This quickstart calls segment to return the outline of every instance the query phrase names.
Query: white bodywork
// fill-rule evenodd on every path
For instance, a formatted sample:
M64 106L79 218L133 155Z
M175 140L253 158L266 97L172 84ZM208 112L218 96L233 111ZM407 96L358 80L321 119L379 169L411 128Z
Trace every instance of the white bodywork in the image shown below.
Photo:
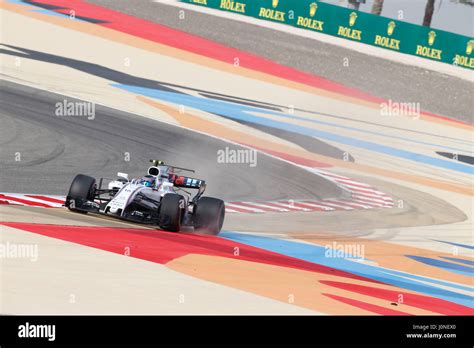
M122 216L125 210L125 209L135 198L138 193L142 193L148 197L156 201L160 201L163 196L168 193L175 193L173 189L174 185L170 182L165 180L156 180L155 187L147 187L140 184L140 179L133 179L128 182L128 175L123 173L118 173L119 177L126 179L122 181L117 180L111 181L108 185L108 189L119 189L119 190L105 208L105 212L109 212L115 214L121 211Z

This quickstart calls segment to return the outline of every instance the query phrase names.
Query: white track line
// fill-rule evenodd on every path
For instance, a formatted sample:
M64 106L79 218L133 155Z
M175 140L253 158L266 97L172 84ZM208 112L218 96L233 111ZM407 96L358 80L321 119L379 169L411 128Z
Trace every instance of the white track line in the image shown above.
M359 199L354 199L353 201L363 204L367 204L373 207L386 207L386 205L381 203L370 202L358 200Z
M292 203L284 203L280 201L278 202L273 202L271 203L291 210L307 211L311 211L310 209L301 207L297 207L294 202Z
M324 202L322 201L316 201L319 203L313 202L315 203L311 202L303 201L302 203L301 201L297 203L300 204L316 208L322 209L325 211L332 211L336 210L332 207L324 205Z
M234 203L225 203L226 206L230 206L231 209L234 208L236 209L247 210L251 212L258 213L264 213L265 211L261 209L248 207L247 206L239 205L238 203L232 202Z
M261 208L270 209L268 210L274 211L287 212L291 210L289 210L284 208L276 207L261 203L262 202L252 202L244 201L246 202L242 202L242 203L255 206Z
M339 204L332 203L325 201L323 203L330 206L338 208L341 208L345 210L354 210L354 208L349 206L346 206L342 204L337 203Z

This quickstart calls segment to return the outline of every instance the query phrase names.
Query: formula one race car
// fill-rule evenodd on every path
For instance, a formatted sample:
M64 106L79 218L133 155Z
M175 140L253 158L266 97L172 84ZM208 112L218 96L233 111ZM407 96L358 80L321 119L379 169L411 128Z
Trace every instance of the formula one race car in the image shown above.
M218 234L222 227L225 214L225 206L222 200L210 197L202 197L206 187L204 180L178 175L180 171L195 172L193 170L167 165L163 161L155 160L150 160L153 164L148 170L148 174L144 177L129 180L127 173L117 173L118 179L100 178L98 186L95 178L81 174L77 175L72 182L66 199L65 206L72 211L82 213L90 212L113 216L135 222L156 225L167 231L180 231L182 226L193 226L196 231L208 234ZM198 191L194 196L184 189L194 189ZM104 180L109 180L108 188L102 188Z

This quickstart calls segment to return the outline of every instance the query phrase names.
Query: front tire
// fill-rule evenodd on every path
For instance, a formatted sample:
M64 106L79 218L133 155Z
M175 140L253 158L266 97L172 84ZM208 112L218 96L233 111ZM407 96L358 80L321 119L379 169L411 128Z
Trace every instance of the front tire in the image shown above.
M66 200L65 204L69 210L80 213L87 213L86 211L80 210L76 208L77 202L90 201L94 201L94 196L96 184L95 178L82 174L78 174L74 179L70 187Z
M197 202L194 215L194 229L201 233L213 235L217 235L222 228L224 220L225 214L225 205L223 201L219 199L210 197L203 197Z
M183 197L177 194L167 193L169 194L165 194L161 201L160 207L160 211L159 226L166 231L177 232L181 229L181 222L185 203Z

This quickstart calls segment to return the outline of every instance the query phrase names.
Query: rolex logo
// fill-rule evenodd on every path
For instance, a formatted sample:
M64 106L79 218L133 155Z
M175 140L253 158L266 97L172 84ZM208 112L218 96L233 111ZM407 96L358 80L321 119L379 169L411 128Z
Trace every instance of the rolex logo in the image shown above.
M272 0L272 7L275 8L278 6L279 0Z
M317 3L314 2L310 4L310 12L309 10L310 17L314 17L318 8L318 7Z
M388 23L387 33L390 37L392 35L395 29L396 25L394 21L392 21Z
M474 48L474 40L471 40L467 43L466 52L467 55L471 55L472 52Z
M356 12L352 12L350 15L349 21L349 25L352 26L354 25L357 19L357 17L358 17Z
M436 38L436 33L434 31L430 31L428 34L428 43L431 47L434 43Z

